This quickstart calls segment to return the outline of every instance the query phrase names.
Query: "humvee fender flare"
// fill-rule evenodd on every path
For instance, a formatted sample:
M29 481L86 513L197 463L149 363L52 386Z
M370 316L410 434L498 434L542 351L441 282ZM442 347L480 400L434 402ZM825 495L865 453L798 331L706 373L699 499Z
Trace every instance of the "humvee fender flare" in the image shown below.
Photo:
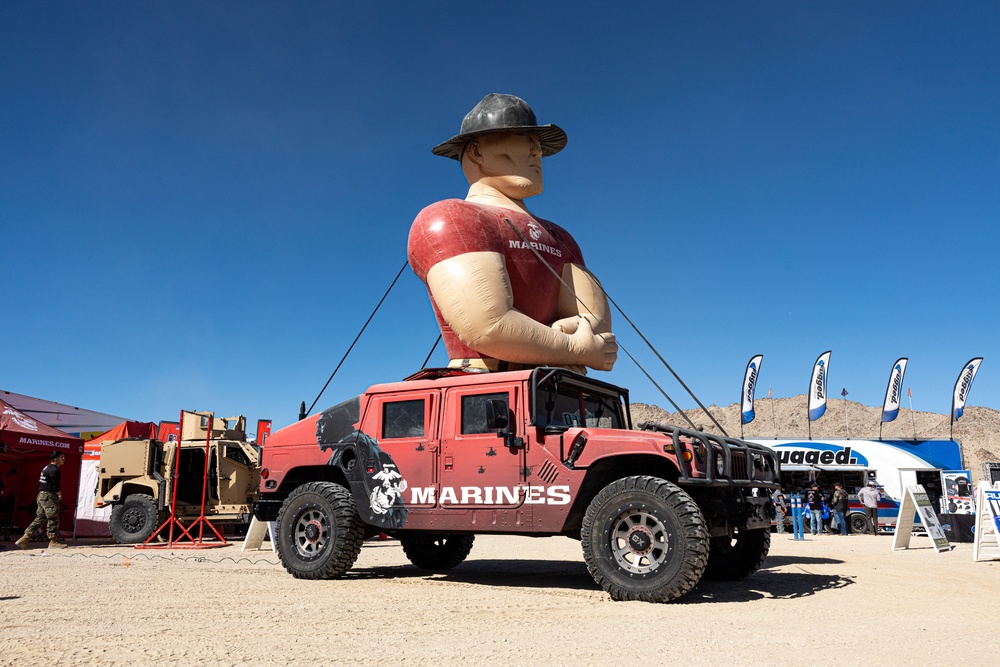
M103 496L100 499L104 506L108 505L121 504L130 495L137 493L148 494L152 497L157 495L161 495L158 504L161 510L163 506L162 495L156 493L157 489L152 485L145 484L137 482L133 479L127 479L117 483Z
M408 511L403 500L403 493L407 487L407 483L390 455L382 450L375 439L360 431L356 431L336 443L320 443L320 450L331 452L327 464L337 466L343 473L348 482L358 514L365 523L384 529L399 529L405 525Z

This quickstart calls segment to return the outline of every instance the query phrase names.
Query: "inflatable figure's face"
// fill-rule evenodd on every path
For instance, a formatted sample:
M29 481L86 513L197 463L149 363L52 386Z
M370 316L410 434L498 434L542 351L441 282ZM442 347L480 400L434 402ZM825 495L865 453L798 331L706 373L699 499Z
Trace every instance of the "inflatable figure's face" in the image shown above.
M479 150L472 146L474 153L473 159L478 163L481 174L480 181L495 188L508 197L519 200L539 194L543 191L542 158L541 145L538 137L532 134L510 133L483 136L476 140Z

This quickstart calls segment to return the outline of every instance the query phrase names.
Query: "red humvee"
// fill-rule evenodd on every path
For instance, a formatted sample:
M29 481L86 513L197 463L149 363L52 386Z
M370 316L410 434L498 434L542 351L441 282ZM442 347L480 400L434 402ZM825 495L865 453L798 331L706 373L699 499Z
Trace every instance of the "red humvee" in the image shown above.
M337 578L353 566L365 538L383 532L398 538L407 557L418 567L437 571L455 567L468 556L476 533L565 536L581 540L584 557L594 579L616 600L668 601L687 593L701 578L740 579L759 569L770 545L770 491L777 487L778 463L769 447L654 423L633 431L626 389L556 367L530 370L494 373L471 373L453 370L424 370L401 382L373 386L362 395L273 433L263 449L261 494L254 511L259 520L277 521L277 551L287 571L301 579Z

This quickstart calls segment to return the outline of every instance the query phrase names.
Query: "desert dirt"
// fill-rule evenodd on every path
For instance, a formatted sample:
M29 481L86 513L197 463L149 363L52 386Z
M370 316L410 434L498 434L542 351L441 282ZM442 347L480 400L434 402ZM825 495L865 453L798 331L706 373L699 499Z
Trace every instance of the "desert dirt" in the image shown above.
M765 567L747 579L733 583L704 582L673 603L612 602L588 574L578 542L567 538L478 536L468 561L447 573L437 575L410 566L396 540L366 542L355 567L340 580L302 581L286 573L266 541L263 550L241 552L241 542L206 550L138 550L117 545L79 545L59 551L19 551L9 542L0 547L0 665L130 665L618 665L641 664L731 665L813 664L934 664L995 665L1000 644L993 605L1000 594L1000 561L972 562L972 544L957 544L951 552L937 553L926 536L913 536L908 550L891 551L892 536L809 536L803 541L775 533Z

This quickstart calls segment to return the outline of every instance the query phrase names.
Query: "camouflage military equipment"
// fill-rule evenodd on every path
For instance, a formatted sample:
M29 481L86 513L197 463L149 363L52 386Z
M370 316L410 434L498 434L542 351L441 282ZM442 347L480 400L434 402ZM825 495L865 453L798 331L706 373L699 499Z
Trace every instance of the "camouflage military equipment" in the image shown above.
M151 537L170 515L172 498L176 497L175 517L183 522L200 517L203 494L205 503L205 515L214 524L250 523L251 505L256 498L260 481L259 450L247 441L245 431L246 417L215 418L211 413L185 413L195 417L185 421L180 442L163 442L147 438L128 438L102 444L96 507L113 507L109 527L113 538L120 544L139 544Z

